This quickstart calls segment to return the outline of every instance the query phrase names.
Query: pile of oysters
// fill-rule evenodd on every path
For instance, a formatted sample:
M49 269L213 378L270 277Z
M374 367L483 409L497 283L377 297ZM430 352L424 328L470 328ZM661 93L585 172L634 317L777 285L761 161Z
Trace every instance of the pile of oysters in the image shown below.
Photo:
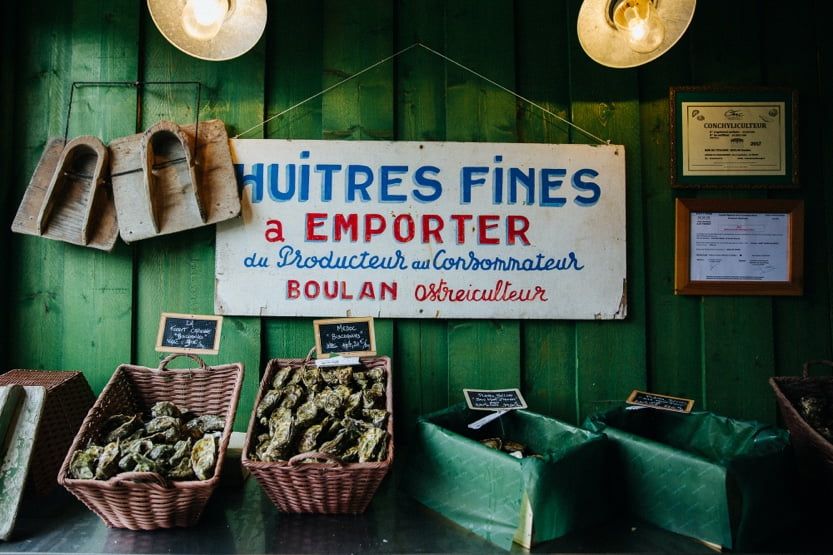
M387 456L388 433L386 429L389 414L386 408L386 373L383 367L368 368L361 366L324 367L308 364L297 368L286 366L276 371L269 390L265 392L256 409L256 416L258 420L257 443L251 459L268 462L284 461L297 454L313 452L323 453L346 463L381 461ZM304 462L317 462L313 457Z
M122 472L155 472L171 480L205 480L213 476L218 452L218 442L225 426L225 418L209 414L198 416L169 402L163 401L155 404L151 409L150 418L146 423L142 414L120 414L112 416L105 421L99 437L99 444L91 443L87 448L74 451L69 468L70 478L106 480Z
M830 442L833 442L833 411L831 405L825 397L819 396L809 395L800 398L799 412L809 425Z
M490 448L502 451L516 458L534 457L538 458L542 458L540 454L535 453L525 445L519 442L514 441L498 437L493 437L479 440L480 443Z

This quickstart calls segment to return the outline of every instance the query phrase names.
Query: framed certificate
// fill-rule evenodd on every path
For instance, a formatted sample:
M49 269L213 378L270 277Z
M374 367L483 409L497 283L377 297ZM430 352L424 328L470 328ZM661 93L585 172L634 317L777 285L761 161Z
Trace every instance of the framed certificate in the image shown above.
M799 186L797 111L797 93L791 89L765 88L672 87L670 91L671 155L671 182L674 188L790 188Z
M675 294L688 295L801 295L803 291L803 234L804 206L802 200L734 199L676 199Z

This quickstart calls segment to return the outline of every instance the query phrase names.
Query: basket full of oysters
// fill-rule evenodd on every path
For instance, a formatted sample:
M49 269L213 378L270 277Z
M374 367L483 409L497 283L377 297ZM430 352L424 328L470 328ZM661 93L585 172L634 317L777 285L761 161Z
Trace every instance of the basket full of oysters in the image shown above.
M190 526L197 522L208 499L218 483L242 385L243 367L240 363L209 367L197 356L187 355L199 364L198 368L168 369L168 364L179 355L170 355L156 368L120 364L85 419L59 471L58 481L100 517L110 527L144 530Z
M391 366L389 357L361 357L358 365L333 367L319 366L309 359L273 359L267 365L249 425L242 457L243 464L256 478L279 510L294 513L361 513L366 509L393 461L393 428Z

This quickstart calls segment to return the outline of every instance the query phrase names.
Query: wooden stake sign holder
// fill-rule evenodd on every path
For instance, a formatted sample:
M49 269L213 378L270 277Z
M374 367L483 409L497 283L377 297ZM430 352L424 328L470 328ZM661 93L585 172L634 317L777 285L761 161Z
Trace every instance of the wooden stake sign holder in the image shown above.
M66 143L60 139L54 139L48 143L34 172L12 225L12 231L54 239L107 251L112 251L119 231L111 189L108 185L109 168L109 151L98 138L91 136L81 136Z
M237 216L241 208L225 126L221 120L211 120L181 127L171 122L161 121L143 133L117 139L110 143L111 161L111 178L121 237L126 243L218 223Z

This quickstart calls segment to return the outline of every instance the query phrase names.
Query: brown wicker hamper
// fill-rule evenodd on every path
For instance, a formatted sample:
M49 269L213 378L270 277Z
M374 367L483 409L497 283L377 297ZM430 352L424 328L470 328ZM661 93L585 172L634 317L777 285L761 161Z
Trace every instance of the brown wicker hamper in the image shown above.
M167 365L174 358L182 355L171 355L163 359L158 369L132 365L120 365L116 370L87 416L63 462L58 478L59 482L111 527L139 530L190 526L197 522L208 499L218 483L233 423L243 377L243 365L238 363L209 367L197 356L186 355L199 362L200 368L180 370L168 370ZM87 445L89 441L96 440L102 426L108 417L121 413L147 412L157 401L170 401L181 407L186 407L198 414L216 414L225 417L226 421L220 443L214 474L209 480L181 481L166 481L161 475L153 473L121 473L106 481L71 479L67 474L73 451Z
M389 434L387 456L384 461L368 463L344 463L321 453L301 453L284 462L267 462L251 460L249 456L256 444L257 419L254 410L251 416L242 455L243 466L253 474L277 508L282 512L297 513L357 514L365 511L392 463L394 455L391 366L389 357L363 357L359 360L365 368L383 367L387 373L386 407L389 413L387 428ZM287 365L297 368L305 364L306 359L271 359L267 365L254 406L258 406L263 395L269 388L276 370ZM325 463L303 461L310 458L329 460Z
M833 494L833 444L806 422L797 409L802 397L810 395L824 398L828 404L833 405L833 376L810 377L808 368L816 363L833 367L833 362L821 360L807 362L803 365L802 376L783 376L770 378L769 382L775 393L778 405L786 426L790 432L791 440L795 454L806 488L818 495L820 486L828 494Z
M37 495L48 495L57 485L57 475L67 451L79 429L84 418L95 400L92 390L81 372L77 371L56 371L15 369L0 375L0 386L15 384L23 386L42 386L47 390L43 413L33 451L29 473L31 483Z

